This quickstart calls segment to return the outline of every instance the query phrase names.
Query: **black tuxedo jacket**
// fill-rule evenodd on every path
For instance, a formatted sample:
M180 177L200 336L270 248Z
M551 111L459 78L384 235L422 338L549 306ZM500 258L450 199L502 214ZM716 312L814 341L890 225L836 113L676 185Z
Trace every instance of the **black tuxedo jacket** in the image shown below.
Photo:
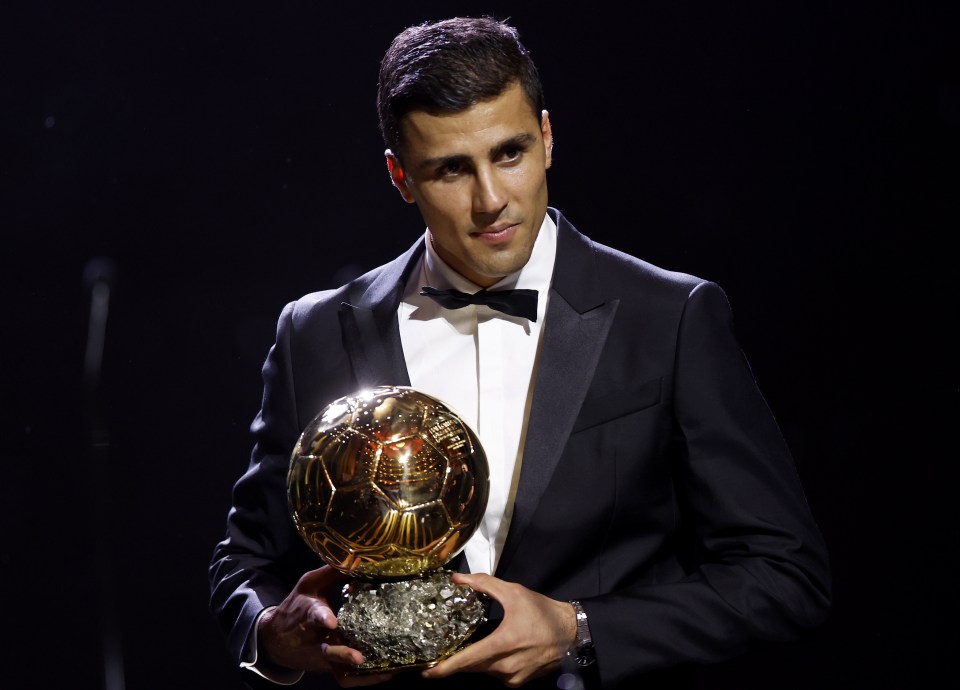
M717 284L659 268L587 239L553 208L549 210L558 225L557 255L512 525L495 575L559 600L580 599L587 613L597 655L596 671L604 687L628 686L644 672L683 664L715 662L739 654L754 640L789 640L824 620L829 604L830 580L825 546L810 512L790 454L735 337L728 300ZM211 568L212 608L227 631L229 648L238 660L243 657L255 617L263 607L280 603L302 573L322 565L295 530L287 508L285 483L291 450L304 427L330 401L369 385L409 385L396 316L405 281L424 249L421 239L405 254L339 289L309 295L287 305L280 318L275 342L263 367L263 406L252 426L256 442L248 472L236 483L226 538L215 549ZM455 684L503 687L491 678L462 676ZM415 675L397 681L422 685ZM544 687L556 687L554 679L543 679Z

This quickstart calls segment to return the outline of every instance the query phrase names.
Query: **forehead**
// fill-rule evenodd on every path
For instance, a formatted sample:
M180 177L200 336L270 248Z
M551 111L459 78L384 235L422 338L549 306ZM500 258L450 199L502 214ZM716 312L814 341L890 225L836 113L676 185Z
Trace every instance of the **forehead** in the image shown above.
M408 112L401 121L401 131L403 143L403 156L408 166L425 159L452 156L482 156L498 145L522 134L540 135L540 122L519 84L515 82L496 98L478 103L464 110L453 113L442 113L419 109Z

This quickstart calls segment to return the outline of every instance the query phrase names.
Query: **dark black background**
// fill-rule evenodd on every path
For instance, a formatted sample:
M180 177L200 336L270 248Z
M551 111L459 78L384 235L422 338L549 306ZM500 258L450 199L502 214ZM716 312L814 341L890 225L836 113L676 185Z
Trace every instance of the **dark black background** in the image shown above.
M484 12L513 20L541 68L556 141L550 200L585 234L651 261L718 281L731 297L743 346L786 435L834 559L836 602L830 621L807 639L717 667L712 684L722 687L912 686L942 669L957 646L957 531L952 485L957 417L955 261L947 206L955 204L960 87L947 59L947 39L957 35L945 2L595 2L568 7L547 3L468 2L370 3L176 1L158 2L36 2L5 5L1 15L0 284L3 297L0 466L0 612L0 683L4 688L101 687L102 585L117 607L127 688L240 688L207 607L208 556L222 535L232 484L245 467L250 447L247 428L259 406L261 365L284 303L380 263L408 247L423 226L388 183L374 107L378 61L395 32L423 19ZM81 276L93 257L106 257L115 266L99 400L109 444L102 453L92 452L81 384L90 298ZM97 528L98 496L105 499L109 521ZM108 545L106 577L96 554Z

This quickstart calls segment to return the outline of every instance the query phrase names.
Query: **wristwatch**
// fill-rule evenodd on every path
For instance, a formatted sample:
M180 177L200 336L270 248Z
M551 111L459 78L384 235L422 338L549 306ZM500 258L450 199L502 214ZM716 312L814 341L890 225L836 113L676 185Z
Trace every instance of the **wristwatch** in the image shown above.
M582 667L592 665L596 659L594 647L590 633L588 623L587 616L580 602L572 599L570 602L574 607L576 614L577 625L576 642L572 650L567 654L574 657L577 665Z

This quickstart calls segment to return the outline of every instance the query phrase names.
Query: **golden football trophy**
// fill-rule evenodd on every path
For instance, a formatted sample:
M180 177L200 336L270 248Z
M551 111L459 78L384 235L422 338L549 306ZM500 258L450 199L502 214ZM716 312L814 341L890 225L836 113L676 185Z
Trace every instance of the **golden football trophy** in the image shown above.
M361 651L366 659L359 672L387 672L432 666L462 648L486 616L486 598L468 586L455 584L444 566L461 551L482 520L489 492L489 472L486 457L475 433L445 403L409 387L377 387L344 397L327 405L305 428L292 453L287 482L289 508L299 534L324 562L353 578L343 587L344 603L338 613L338 626L347 644Z

